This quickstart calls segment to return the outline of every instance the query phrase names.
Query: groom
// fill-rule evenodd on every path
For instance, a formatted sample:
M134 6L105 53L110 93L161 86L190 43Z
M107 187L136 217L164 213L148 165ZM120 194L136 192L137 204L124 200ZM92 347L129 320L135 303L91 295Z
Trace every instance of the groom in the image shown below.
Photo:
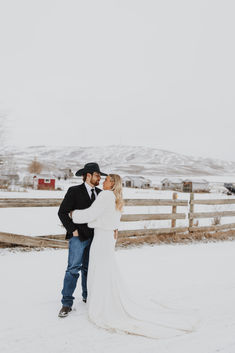
M81 270L82 278L82 293L83 301L86 302L87 296L87 276L89 256L89 251L95 229L89 228L87 224L74 224L70 215L71 211L78 209L85 209L91 206L92 202L96 199L97 195L103 190L96 188L99 184L101 176L106 176L107 174L101 172L98 163L86 163L84 168L77 171L75 175L78 176L83 176L83 183L69 188L59 208L58 215L62 223L67 230L66 239L69 239L69 249L67 269L65 273L64 282L62 292L62 307L59 313L58 317L66 317L72 309L73 301L74 299L73 294L79 277L79 273Z

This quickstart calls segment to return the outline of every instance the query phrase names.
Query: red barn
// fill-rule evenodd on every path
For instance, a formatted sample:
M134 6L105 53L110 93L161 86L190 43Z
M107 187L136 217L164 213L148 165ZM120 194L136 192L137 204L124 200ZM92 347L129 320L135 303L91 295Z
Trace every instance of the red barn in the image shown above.
M50 176L38 176L37 179L37 189L40 190L55 190L55 178L53 178Z

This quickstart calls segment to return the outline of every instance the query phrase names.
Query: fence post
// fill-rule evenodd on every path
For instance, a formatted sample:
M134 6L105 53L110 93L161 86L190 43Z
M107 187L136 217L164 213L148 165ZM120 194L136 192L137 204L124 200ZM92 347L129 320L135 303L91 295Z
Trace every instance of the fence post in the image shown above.
M172 219L171 222L171 226L173 229L176 225L176 219ZM178 195L176 195L178 194L174 192L172 197L173 201L177 200ZM172 208L172 214L175 214L176 212L176 210L177 206L175 205L173 205Z
M190 193L190 212L188 216L189 218L189 228L192 227L193 227L194 220L192 216L191 218L191 214L194 213L194 204L192 202L194 199L194 193Z

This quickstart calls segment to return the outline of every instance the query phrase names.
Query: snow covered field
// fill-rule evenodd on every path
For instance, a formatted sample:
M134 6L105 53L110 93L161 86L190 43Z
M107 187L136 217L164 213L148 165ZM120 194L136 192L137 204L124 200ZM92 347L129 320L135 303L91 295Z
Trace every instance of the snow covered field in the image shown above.
M171 353L235 353L235 331L235 277L231 271L235 266L235 242L223 242L203 244L147 246L137 248L116 250L116 256L124 277L128 280L133 290L144 298L144 304L148 300L157 301L165 305L180 307L188 309L195 309L195 319L200 318L198 329L194 333L172 339L155 340L129 335L113 333L97 328L87 320L86 306L81 300L80 288L77 288L74 309L70 317L61 320L57 316L60 305L60 294L67 258L67 250L47 250L39 252L12 252L6 249L0 249L1 302L0 337L0 352L9 353L47 352L70 353L81 351L85 353L108 352L117 353L121 352L140 353L150 352ZM1 231L10 232L27 235L43 235L64 233L57 215L58 207L39 208L14 208L0 209ZM124 189L124 198L151 198L172 199L172 191ZM65 191L52 191L1 192L0 197L63 198ZM171 212L171 207L125 207L125 213L164 213ZM168 227L171 221L148 221L136 223L122 223L122 229L144 227ZM196 205L195 212L205 211L234 210L235 205L220 205L216 206ZM220 193L198 194L194 198L232 198ZM235 217L224 217L221 223L234 222ZM211 219L200 219L199 225L211 224ZM188 199L190 194L178 193L178 199ZM187 224L188 220L177 220L177 226ZM179 207L178 212L187 212L187 207Z
M57 316L60 307L60 293L67 260L67 250L52 250L24 252L14 252L4 249L0 249L0 265L1 287L0 296L1 304L0 327L0 352L9 353L75 353L79 352L88 353L119 353L123 352L134 353L235 353L235 277L234 273L235 263L235 241L203 244L147 246L130 249L123 249L116 251L117 260L123 275L134 291L144 298L143 305L152 300L167 305L190 309L194 309L193 315L201 320L196 331L176 338L156 340L135 336L110 332L98 328L88 321L86 311L86 305L81 301L80 284L76 290L74 310L68 318L60 320Z

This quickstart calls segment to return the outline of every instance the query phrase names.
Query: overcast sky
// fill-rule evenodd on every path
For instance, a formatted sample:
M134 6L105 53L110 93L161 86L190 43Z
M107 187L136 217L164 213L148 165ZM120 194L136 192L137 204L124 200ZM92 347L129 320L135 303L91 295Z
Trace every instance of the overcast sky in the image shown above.
M191 155L218 158L235 161L235 144L234 140L235 122L235 23L234 18L235 4L234 0L107 0L37 0L0 0L0 110L8 115L10 123L8 137L8 145L73 145L82 146L120 144L151 146Z

